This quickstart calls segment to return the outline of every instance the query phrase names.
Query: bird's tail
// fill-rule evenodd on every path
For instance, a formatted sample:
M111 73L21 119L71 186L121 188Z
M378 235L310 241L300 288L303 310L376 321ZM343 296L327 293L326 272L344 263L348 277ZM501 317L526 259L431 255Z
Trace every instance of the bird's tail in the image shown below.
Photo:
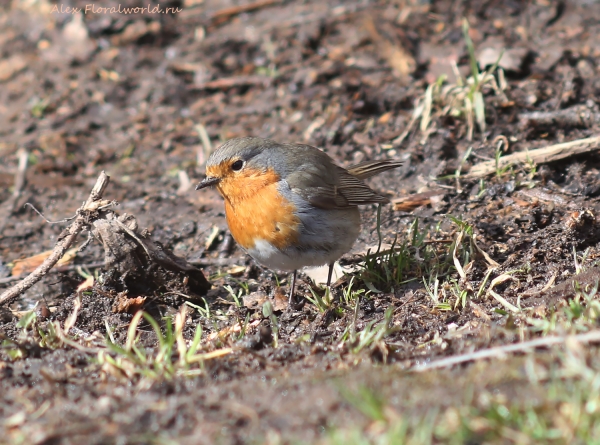
M383 172L400 167L402 164L402 162L394 160L372 160L360 163L350 167L347 170L350 174L361 180L371 177Z

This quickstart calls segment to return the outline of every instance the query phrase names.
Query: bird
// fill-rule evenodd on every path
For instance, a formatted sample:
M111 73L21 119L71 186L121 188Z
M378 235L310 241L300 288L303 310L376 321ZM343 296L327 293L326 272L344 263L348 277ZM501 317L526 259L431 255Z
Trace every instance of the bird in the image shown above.
M367 178L401 166L398 160L371 160L354 165L346 169L338 165L324 151L309 145L277 142L273 140L254 137L243 137L228 140L211 153L206 163L206 176L196 187L196 191L213 185L224 199L226 219L232 236L249 255L269 269L288 271L292 273L289 294L289 305L296 307L294 296L297 271L305 267L329 265L327 288L330 288L334 262L351 249L359 234L361 225L359 205L388 203L389 199L373 190L362 181Z

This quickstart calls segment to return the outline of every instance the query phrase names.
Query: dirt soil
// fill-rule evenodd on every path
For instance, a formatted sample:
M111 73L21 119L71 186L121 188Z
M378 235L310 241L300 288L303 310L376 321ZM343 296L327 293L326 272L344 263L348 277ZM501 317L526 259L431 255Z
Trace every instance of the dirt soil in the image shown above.
M14 1L0 11L0 292L15 283L14 261L52 250L67 222L49 223L23 204L30 203L52 222L75 215L103 169L112 179L103 197L120 203L113 211L133 215L154 241L200 268L213 287L208 290L183 274L143 265L141 273L116 273L104 267L105 248L96 240L67 264L59 266L8 307L0 307L0 333L6 344L19 344L19 358L0 348L0 442L41 444L168 443L315 443L331 428L368 427L371 421L344 396L346 390L366 385L388 395L391 406L414 413L450 406L464 397L463 387L501 391L516 399L536 397L516 384L504 384L515 368L482 364L420 374L411 369L444 357L534 338L537 334L515 328L510 306L543 311L569 298L573 291L569 280L584 266L590 284L600 275L594 265L600 255L599 197L600 157L595 151L536 166L522 164L478 178L468 178L471 167L496 157L594 136L599 128L600 4L584 0L565 2L530 1L280 1L194 0L160 2L160 8L180 8L172 13L67 12L67 6L86 9L86 0L58 3ZM391 282L360 266L366 252L378 249L376 207L364 207L362 234L340 264L356 270L336 284L331 305L308 301L297 311L286 304L287 275L262 268L237 247L228 232L222 200L214 190L194 191L209 150L229 138L250 135L320 146L342 166L377 157L403 159L404 166L368 181L394 201L381 210L383 243L403 245L412 262ZM108 335L121 346L127 341L130 322L140 306L165 326L185 305L188 309L183 335L189 341L202 325L201 352L222 351L224 355L204 360L194 376L154 376L120 373L98 357ZM442 113L443 104L434 103L430 125L410 121L428 86L445 73L449 84L458 84L452 62L466 78L471 72L462 18L469 20L469 33L481 65L493 66L504 48L500 89L484 88L485 133L477 124L471 141L466 115ZM70 343L40 346L40 336L53 321L63 326L80 302ZM139 324L141 348L151 352L158 342L149 323ZM385 322L385 336L371 341L348 340L350 334L372 330ZM321 292L306 274L299 275L298 298ZM432 264L445 263L438 295L433 296ZM534 111L555 113L550 121L538 123L522 115ZM135 0L105 0L102 7L141 6ZM33 328L17 324L31 308L38 314ZM480 290L505 273L494 289L507 304ZM588 112L590 119L563 119L560 110ZM16 182L19 159L28 160L22 188ZM88 275L96 278L92 287L76 290ZM353 279L354 300L344 299L352 275ZM456 249L458 268L451 249L459 236L464 240ZM425 235L418 247L411 238L417 232ZM436 263L423 252L440 256Z

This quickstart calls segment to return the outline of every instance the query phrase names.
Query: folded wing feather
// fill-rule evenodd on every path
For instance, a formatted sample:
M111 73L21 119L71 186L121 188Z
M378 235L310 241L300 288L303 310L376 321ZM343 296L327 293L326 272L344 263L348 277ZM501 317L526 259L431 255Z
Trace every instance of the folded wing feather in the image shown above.
M326 166L321 165L315 169L303 170L292 173L286 178L292 192L299 194L314 206L320 208L327 209L342 208L359 205L385 203L390 202L387 198L379 194L366 185L362 180L388 170L399 167L401 163L397 161L387 161L367 161L351 167L347 170L335 165Z

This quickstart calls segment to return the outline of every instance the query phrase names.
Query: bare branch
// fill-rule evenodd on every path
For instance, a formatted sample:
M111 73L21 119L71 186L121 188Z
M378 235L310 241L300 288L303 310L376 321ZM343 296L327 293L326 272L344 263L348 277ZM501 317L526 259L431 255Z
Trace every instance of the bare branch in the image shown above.
M548 336L524 342L485 349L466 354L439 359L424 365L417 366L412 368L413 371L426 371L434 369L444 368L456 365L478 360L502 357L509 353L520 353L529 351L538 348L545 348L570 342L583 343L595 343L600 341L600 330L595 330L589 332L572 336Z
M585 139L582 139L564 143L557 144L535 150L523 151L500 157L497 164L495 160L483 162L472 167L470 171L463 177L467 178L479 178L495 172L498 168L502 168L511 164L520 163L531 161L537 164L552 162L576 155L600 149L600 136L596 136Z
M5 291L0 296L0 305L10 304L21 294L32 286L45 276L52 268L64 255L73 243L81 231L90 224L90 215L107 203L102 198L103 193L109 183L110 177L102 172L96 182L87 200L77 211L77 216L71 225L62 232L57 243L49 257L29 275L19 283Z

